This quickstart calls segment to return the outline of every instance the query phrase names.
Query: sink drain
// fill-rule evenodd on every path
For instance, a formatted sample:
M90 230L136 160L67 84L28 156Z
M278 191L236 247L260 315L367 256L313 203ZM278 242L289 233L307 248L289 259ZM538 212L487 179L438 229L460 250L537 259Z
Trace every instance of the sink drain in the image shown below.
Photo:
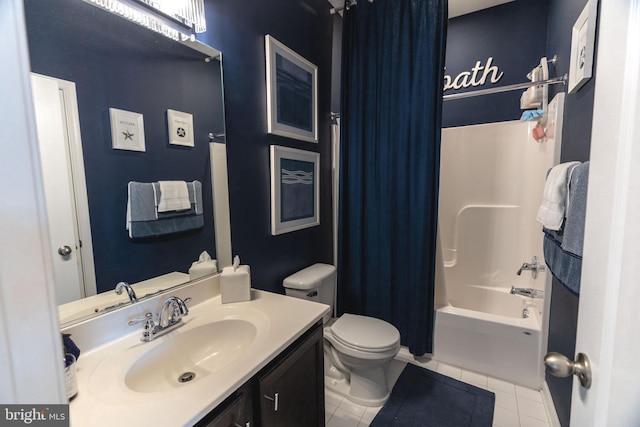
M182 383L188 382L194 379L196 375L196 374L192 372L186 372L179 376L178 380Z

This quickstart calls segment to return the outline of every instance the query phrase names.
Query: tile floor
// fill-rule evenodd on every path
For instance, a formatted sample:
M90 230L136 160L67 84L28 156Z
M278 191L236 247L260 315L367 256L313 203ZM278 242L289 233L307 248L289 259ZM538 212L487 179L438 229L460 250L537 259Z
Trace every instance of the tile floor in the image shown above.
M387 373L389 384L394 384L408 362L490 391L496 394L493 423L494 427L551 427L543 400L541 392L516 385L497 379L465 370L429 359L423 358L414 359L404 347L392 362ZM350 402L341 396L330 391L326 390L325 395L325 419L327 427L364 427L369 425L381 407L364 407Z

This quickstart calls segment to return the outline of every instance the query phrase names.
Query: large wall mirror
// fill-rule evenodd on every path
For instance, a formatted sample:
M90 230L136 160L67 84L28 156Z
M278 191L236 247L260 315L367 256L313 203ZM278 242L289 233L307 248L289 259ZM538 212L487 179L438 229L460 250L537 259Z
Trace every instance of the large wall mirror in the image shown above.
M58 0L54 5L48 0L24 0L32 72L60 83L63 118L67 102L77 100L78 136L82 150L82 183L87 189L70 188L81 211L83 196L88 207L88 218L84 226L90 230L89 236L82 235L82 213L71 212L74 222L72 233L81 234L76 244L51 238L53 261L75 266L81 282L77 294L58 292L62 324L129 303L127 292L115 295L116 283L123 281L138 287L137 296L141 297L189 281L188 270L204 250L216 259L216 229L222 224L213 224L216 210L212 185L211 142L223 143L225 134L221 58L208 57L196 50L79 0ZM152 237L132 238L126 226L129 185L131 181L145 183L164 181L199 181L202 186L201 213L205 225L188 230L164 233ZM68 148L45 151L41 149L48 215L55 210L49 199L59 202L66 200L61 183L57 190L53 181L66 170L77 180L78 174L73 169L74 153ZM113 148L110 108L135 113L143 120L134 123L144 132L144 151ZM171 120L167 109L190 114L193 120L193 146L171 143ZM77 298L93 299L103 297L98 305L81 305L73 301ZM65 162L62 172L51 176L45 165L53 164L52 169ZM56 273L56 288L68 285L69 281ZM41 142L41 123L36 100L36 114ZM52 232L65 229L65 225L50 225ZM74 138L74 129L65 129L70 140ZM77 259L82 256L92 258L88 262ZM54 196L47 192L47 186L52 186ZM73 90L64 92L65 85L71 85ZM69 127L71 122L65 119L63 126Z

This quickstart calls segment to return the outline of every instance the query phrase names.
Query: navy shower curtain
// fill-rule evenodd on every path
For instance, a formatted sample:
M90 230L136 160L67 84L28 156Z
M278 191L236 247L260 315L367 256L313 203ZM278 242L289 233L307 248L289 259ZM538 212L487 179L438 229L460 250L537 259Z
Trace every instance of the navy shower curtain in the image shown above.
M375 2L362 1L345 11L343 24L341 168L339 230L339 311L372 316L388 321L399 329L402 343L416 356L432 352L434 312L434 287L443 74L447 18L447 0L375 0Z

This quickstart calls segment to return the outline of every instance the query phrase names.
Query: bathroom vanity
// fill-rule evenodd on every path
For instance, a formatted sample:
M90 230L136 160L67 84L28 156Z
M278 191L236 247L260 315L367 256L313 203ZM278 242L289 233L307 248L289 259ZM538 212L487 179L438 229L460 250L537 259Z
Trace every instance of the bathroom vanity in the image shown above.
M286 350L197 424L197 426L215 427L232 426L259 426L272 427L298 425L324 427L324 395L322 322L318 322Z
M76 425L164 425L241 426L324 425L323 349L322 318L329 311L329 306L252 289L252 301L221 305L219 290L219 274L189 283L166 293L67 328L62 332L69 333L82 350L78 363L78 395L70 404L70 421ZM128 326L129 321L142 317L148 312L155 313L168 297L189 298L189 314L183 318L184 324L148 342L141 342L143 329L142 325Z

